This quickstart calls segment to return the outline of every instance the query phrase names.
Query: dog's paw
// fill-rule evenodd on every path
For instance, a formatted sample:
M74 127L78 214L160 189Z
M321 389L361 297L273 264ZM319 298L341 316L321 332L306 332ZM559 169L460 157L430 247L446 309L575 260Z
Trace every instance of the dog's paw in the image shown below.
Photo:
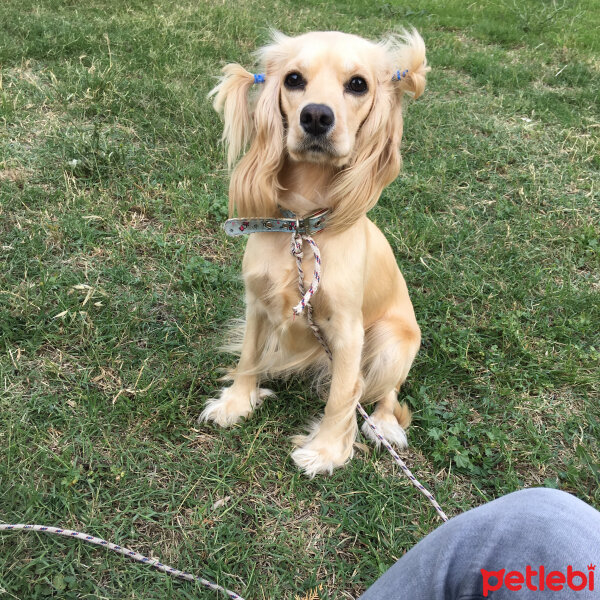
M378 414L376 410L371 419L379 431L391 445L393 444L400 448L404 448L408 447L408 442L406 433L404 429L398 422L396 418L393 414ZM367 422L365 421L361 428L363 435L374 443L378 449L381 445L381 442Z
M332 474L334 469L343 465L353 456L353 447L351 443L347 449L341 443L333 441L326 443L317 437L310 439L302 446L293 451L291 456L296 465L307 475L311 478L320 473L325 473Z
M208 400L204 409L198 418L198 422L205 422L212 421L223 427L228 427L233 425L243 418L249 416L263 401L268 396L274 395L273 391L263 388L258 388L249 393L241 393L232 387L222 389L219 398L213 398Z

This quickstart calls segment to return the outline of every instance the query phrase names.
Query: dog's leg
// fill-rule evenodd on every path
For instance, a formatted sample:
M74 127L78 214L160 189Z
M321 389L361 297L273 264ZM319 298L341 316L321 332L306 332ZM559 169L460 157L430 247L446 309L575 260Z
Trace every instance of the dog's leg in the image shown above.
M292 454L293 461L307 474L312 477L317 473L332 472L334 468L342 465L353 455L353 445L357 431L355 409L362 393L363 383L360 374L360 365L364 334L361 316L357 314L354 319L346 319L333 325L333 318L323 329L332 353L332 376L330 392L322 419L313 426L312 430L308 435L295 437L294 442L299 446Z
M408 444L405 430L410 423L410 411L407 406L398 402L397 391L404 382L420 345L420 332L414 317L406 318L390 316L375 323L366 334L365 349L363 357L363 372L365 376L366 401L378 401L371 418L388 441L400 447L406 447ZM380 442L366 422L362 424L361 432L379 447Z
M222 389L220 397L209 399L199 418L200 421L213 421L219 425L226 427L234 424L241 419L250 415L262 402L265 397L274 394L270 389L258 388L258 377L254 370L257 360L258 353L265 336L264 328L268 326L264 315L257 310L254 305L248 304L246 312L246 326L239 363L233 374L233 383L231 387Z

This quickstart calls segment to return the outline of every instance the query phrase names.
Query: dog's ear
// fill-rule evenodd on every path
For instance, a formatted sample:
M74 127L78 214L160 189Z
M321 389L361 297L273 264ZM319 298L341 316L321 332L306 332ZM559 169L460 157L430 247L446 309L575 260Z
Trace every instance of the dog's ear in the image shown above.
M214 96L213 106L217 112L223 116L224 122L224 128L222 139L227 148L228 167L231 168L240 154L245 150L252 137L253 131L253 125L249 103L249 91L254 82L254 75L238 64L228 64L223 69L223 75L218 85L209 93L209 97Z
M357 136L354 153L350 162L335 179L331 191L333 209L329 228L341 230L350 226L375 205L383 189L397 177L401 164L400 147L403 126L402 105L404 93L408 92L416 98L424 91L427 70L424 41L415 30L396 37L389 38L381 44L386 58L381 62L388 66L380 73L371 110Z
M281 35L272 44L259 51L259 55L266 67L264 86L258 98L254 109L252 121L252 138L248 152L244 155L232 173L229 191L229 207L230 217L235 211L242 217L273 216L278 214L276 195L280 189L277 176L283 164L284 158L284 125L280 105L279 42L286 37Z
M426 81L426 74L431 70L427 65L425 43L417 31L413 29L411 32L405 31L400 36L391 36L383 43L395 69L393 84L402 92L408 92L416 99L424 92Z

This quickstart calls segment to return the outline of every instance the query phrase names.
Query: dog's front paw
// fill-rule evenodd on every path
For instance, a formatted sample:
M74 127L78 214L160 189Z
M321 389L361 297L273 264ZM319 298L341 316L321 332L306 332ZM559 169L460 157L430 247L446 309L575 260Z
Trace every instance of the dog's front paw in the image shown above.
M234 389L234 387L229 387L222 390L220 396L216 398L209 399L204 409L197 420L200 422L205 422L212 421L223 427L227 427L236 423L241 419L250 415L262 402L267 396L275 395L271 390L263 388L257 388L249 393L243 393Z
M400 448L404 448L408 447L407 435L404 429L399 423L393 414L382 414L378 415L376 410L371 419L376 426L380 434L382 434L389 443L395 445ZM381 441L366 421L362 425L361 430L364 436L374 442L378 449L381 445Z
M336 439L330 440L326 439L322 436L317 435L316 437L306 436L299 436L295 439L296 443L304 441L303 445L295 450L291 456L296 465L307 475L312 478L319 473L327 473L332 474L334 469L343 465L353 456L353 443L345 444Z

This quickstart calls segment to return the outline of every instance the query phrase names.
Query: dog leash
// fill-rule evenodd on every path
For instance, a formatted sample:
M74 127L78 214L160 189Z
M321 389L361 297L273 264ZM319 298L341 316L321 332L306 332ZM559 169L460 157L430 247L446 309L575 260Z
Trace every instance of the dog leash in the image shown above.
M298 305L292 309L294 316L299 316L306 308L307 321L315 336L325 351L329 359L334 360L331 351L320 329L313 319L311 300L318 289L321 279L321 257L317 244L311 236L300 232L296 229L292 232L291 253L297 262L299 290L302 298ZM431 493L421 484L380 431L358 401L357 410L366 422L378 439L385 447L402 470L412 483L429 501L442 521L445 522L449 519ZM302 249L304 240L312 247L315 263L313 279L309 289L305 292L304 279L304 273L302 267L303 251Z
M152 559L127 548L88 534L72 530L49 526L26 524L0 524L0 532L5 531L16 531L18 530L43 532L82 540L88 543L102 546L128 557L134 560L148 565L173 577L187 581L196 582L209 589L223 593L233 600L245 600L240 596L232 591L201 577L188 573L179 570L161 563L159 559Z
M311 228L311 219L321 219L317 226L325 225L326 211L321 211L304 220L286 218L285 227L274 231L292 231L291 252L296 261L298 273L298 285L302 300L292 309L295 317L306 311L308 324L329 358L333 360L331 351L318 326L313 320L311 300L318 289L321 279L321 258L319 248L309 233L313 232ZM31 524L0 524L0 531L36 531L78 539L91 544L102 546L179 579L198 583L204 587L224 594L233 600L244 600L241 596L230 590L202 577L179 570L164 564L158 559L152 559L130 549L82 532L50 526ZM447 522L448 518L433 496L417 479L380 431L359 402L356 408L375 435L388 451L410 481L429 501L442 521ZM315 263L313 281L307 291L304 285L304 273L302 267L304 241L312 247ZM247 233L255 233L256 229L242 225ZM272 227L267 227L262 231L273 231ZM267 219L260 219L262 227ZM245 223L251 220L237 220ZM236 221L235 226L239 227Z

